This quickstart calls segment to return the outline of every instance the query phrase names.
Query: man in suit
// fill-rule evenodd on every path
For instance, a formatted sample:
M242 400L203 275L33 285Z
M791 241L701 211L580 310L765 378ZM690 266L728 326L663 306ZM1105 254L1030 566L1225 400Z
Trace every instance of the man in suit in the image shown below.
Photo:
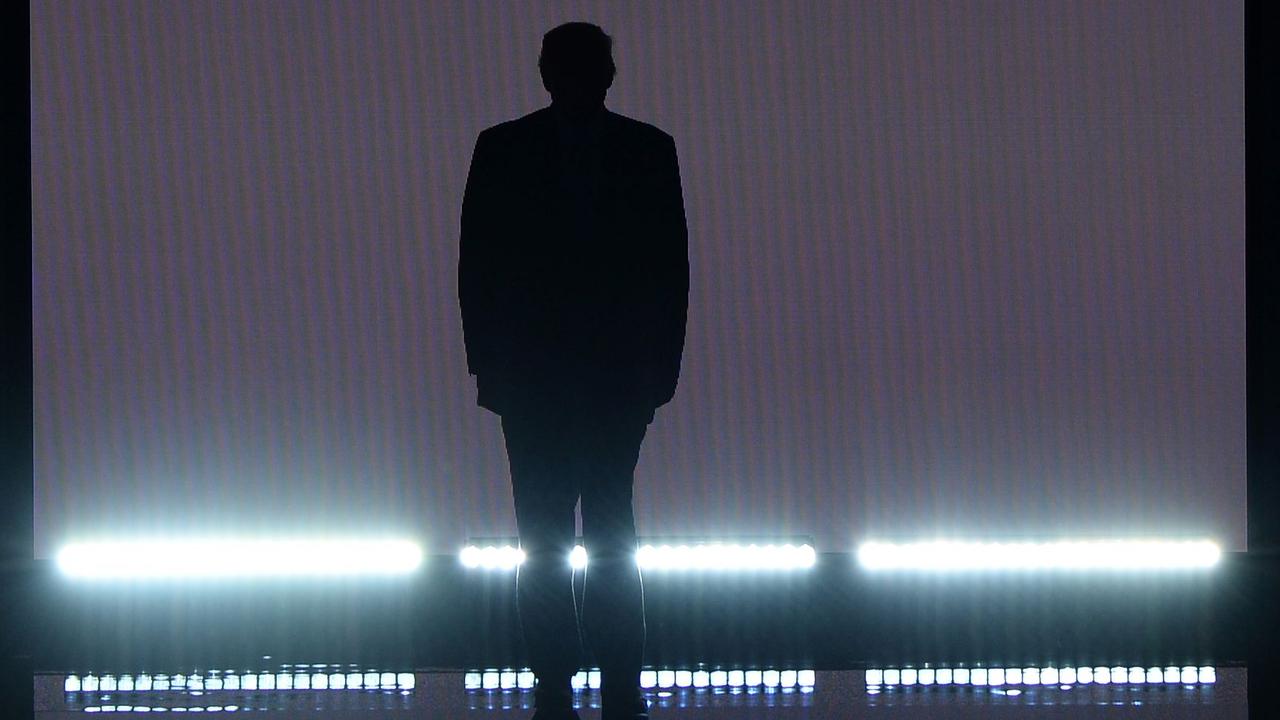
M479 133L466 185L461 220L459 293L469 373L476 375L478 405L500 415L509 459L518 530L525 559L517 573L517 598L522 630L537 682L535 720L574 718L569 680L582 664L569 558L574 542L574 508L581 497L584 543L589 556L581 622L583 634L601 668L604 720L646 720L648 708L638 685L646 630L631 494L641 442L658 408L674 398L683 353L689 286L687 226L674 139L657 127L610 112L603 101L615 75L611 38L595 25L575 21L546 32L538 65L552 105Z

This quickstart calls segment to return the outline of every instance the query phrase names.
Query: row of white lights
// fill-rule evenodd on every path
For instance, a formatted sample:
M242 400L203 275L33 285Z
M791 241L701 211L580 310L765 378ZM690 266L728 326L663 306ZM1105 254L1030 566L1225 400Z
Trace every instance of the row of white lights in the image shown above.
M644 544L636 552L637 563L642 569L659 570L716 570L799 569L811 567L816 563L816 554L813 547L807 544L793 545L710 543L706 544L656 545ZM469 545L460 552L460 560L464 566L472 569L505 570L513 569L523 563L526 556L523 550L512 545L488 546ZM569 562L574 569L582 569L587 566L588 558L584 547L578 544L570 553Z
M1079 684L1210 684L1216 683L1216 669L1211 666L1177 666L1144 668L1140 667L1098 667L955 668L902 668L870 669L866 670L866 683L868 687L951 685L993 686L1020 685L1071 686Z
M719 688L748 687L785 688L812 688L815 683L815 670L774 669L697 670L666 669L662 670L645 670L640 673L641 688ZM490 669L464 674L464 686L468 691L531 689L535 687L535 675L531 670ZM580 671L571 678L571 687L575 690L600 689L600 670Z
M144 674L100 675L68 675L64 682L64 692L131 692L245 690L259 691L282 690L412 690L416 684L413 673L370 672L346 673L302 672L228 674L219 676Z
M126 578L311 577L362 575L403 575L415 571L425 558L421 546L409 540L290 539L286 540L183 539L171 540L71 543L60 550L55 561L65 575L76 578ZM1209 568L1218 562L1222 552L1213 541L1098 540L1086 541L997 543L939 541L908 543L866 542L855 553L862 568L869 571L1131 570ZM641 568L653 570L799 570L814 567L817 556L812 544L742 544L723 542L641 545L635 556ZM472 545L461 550L460 561L470 569L513 569L525 560L524 551L512 545ZM586 549L575 545L568 561L577 569L587 567Z
M1058 685L1066 690L1077 684L1171 684L1192 685L1217 683L1216 671L1210 666L1163 667L996 667L936 667L867 670L868 694L905 687L929 687L939 685L974 685L978 687L1009 687L1019 685ZM802 693L814 692L814 670L647 670L640 674L641 688L731 688L798 689ZM534 674L527 670L487 670L482 673L466 673L465 680L467 692L534 688ZM242 708L235 705L214 705L205 707L118 705L97 705L82 708L84 712L236 712ZM572 686L575 691L600 688L599 669L573 675ZM408 682L397 685L347 682L346 687L329 682L328 689L401 688L412 689L412 674L398 674L397 679L407 675ZM291 689L325 689L312 678L310 684L294 682ZM242 689L289 689L284 683L271 688L242 685ZM68 678L67 692L78 691L82 686ZM127 675L122 675L122 683L112 691L126 691L122 684ZM1008 694L1019 693L1018 689L1009 689ZM224 689L237 689L228 684Z
M1193 568L1209 568L1219 562L1221 551L1212 541L1104 540L1081 540L1054 542L971 542L939 541L898 544L875 542L865 543L858 547L857 558L861 566L869 570L916 570L939 571L1116 569L1123 570Z
M424 555L419 544L406 540L331 539L278 539L193 538L71 543L62 548L55 558L61 573L76 578L122 578L311 577L361 575L400 575L413 572L421 565Z
M1215 684L1217 672L1213 666L1123 667L1085 667L875 668L865 671L867 687L951 685L995 686L1067 686L1091 684ZM68 675L64 682L64 692L133 692L244 690L259 691L282 690L355 690L372 689L411 690L416 686L413 673L369 672L342 673L232 673L216 677L196 675ZM816 678L814 669L771 669L692 670L668 669L641 671L640 682L643 688L814 687ZM464 685L467 690L530 689L536 685L532 670L492 669L464 673ZM570 679L574 690L600 689L600 670L580 671Z
M137 705L94 705L84 707L83 711L87 713L98 713L102 712L111 713L121 712L134 713L166 712L183 713L226 712L235 712L243 709L236 705L188 706L159 706ZM243 708L248 711L251 708Z
M877 542L864 543L857 551L858 563L866 570L982 571L1001 570L1074 570L1105 569L1128 570L1194 568L1210 568L1220 560L1221 549L1212 541L1152 541L1095 540L1087 541L993 543L940 541L896 544ZM710 543L689 545L642 545L637 554L637 563L644 569L804 569L816 565L816 553L810 544L792 545ZM523 550L511 545L467 546L461 553L462 564L469 568L505 570L515 568L526 559ZM576 545L569 558L573 568L586 567L586 550Z

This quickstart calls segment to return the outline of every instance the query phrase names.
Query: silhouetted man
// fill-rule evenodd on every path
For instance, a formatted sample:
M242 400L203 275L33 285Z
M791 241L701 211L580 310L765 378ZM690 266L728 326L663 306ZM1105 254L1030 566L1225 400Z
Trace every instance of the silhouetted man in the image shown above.
M615 75L611 38L596 25L576 22L558 26L544 35L539 67L551 106L481 131L474 150L462 208L459 291L469 372L477 377L477 404L500 415L509 459L518 530L525 559L517 573L517 598L523 634L537 681L535 720L575 718L569 681L582 664L569 558L574 542L574 508L581 496L584 542L589 558L582 612L582 631L601 668L603 719L643 720L649 716L638 684L646 631L632 501L633 477L642 441L656 409L674 398L683 351L689 287L687 228L674 138L655 127L608 111L603 101Z

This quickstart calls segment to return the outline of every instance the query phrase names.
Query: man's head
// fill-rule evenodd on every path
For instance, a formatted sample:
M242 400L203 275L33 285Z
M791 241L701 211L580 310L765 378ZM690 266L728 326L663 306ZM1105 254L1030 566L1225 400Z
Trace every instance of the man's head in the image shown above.
M553 103L571 112L591 111L600 108L616 74L616 69L612 57L612 39L599 26L584 22L569 22L553 28L544 35L539 61L539 67L544 87L552 96Z

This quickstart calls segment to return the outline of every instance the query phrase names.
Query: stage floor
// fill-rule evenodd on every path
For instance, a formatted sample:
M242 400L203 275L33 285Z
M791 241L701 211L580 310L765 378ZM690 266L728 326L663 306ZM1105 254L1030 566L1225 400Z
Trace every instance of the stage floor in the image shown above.
M1184 668L1181 673L1135 672L1131 682L1101 682L1103 676L1038 677L1021 672L968 677L958 685L959 675L931 673L882 673L872 676L883 684L868 685L868 670L818 671L778 669L714 670L650 669L643 678L654 718L722 720L749 718L846 718L872 712L883 718L1022 718L1031 706L1041 718L1139 717L1169 719L1213 718L1218 720L1247 717L1246 668ZM194 673L36 674L34 680L36 718L80 718L83 713L212 712L220 713L267 712L285 718L360 718L392 715L429 718L506 718L526 720L533 714L532 675L515 669L396 671L339 664L275 665L265 663L254 672L201 670ZM583 720L600 718L599 673L586 671L575 678L575 703Z

